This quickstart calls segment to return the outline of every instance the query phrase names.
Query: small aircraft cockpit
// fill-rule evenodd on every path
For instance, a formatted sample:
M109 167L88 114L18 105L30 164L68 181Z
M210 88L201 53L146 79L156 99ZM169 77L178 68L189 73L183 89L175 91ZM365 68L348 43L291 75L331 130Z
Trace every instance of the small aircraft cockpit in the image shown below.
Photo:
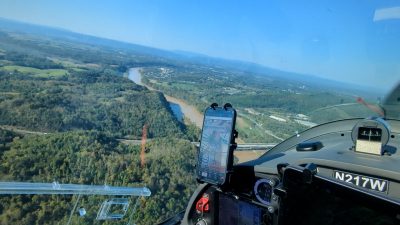
M400 146L400 121L383 117L376 117L342 120L316 126L290 138L277 145L259 158L251 161L234 165L233 160L233 152L237 146L235 139L239 136L235 129L236 112L232 105L226 104L221 108L215 103L206 109L197 160L197 179L200 184L193 195L181 220L174 218L161 224L219 225L306 224L400 224L400 156L398 150ZM382 111L387 114L399 116L400 84L387 98L382 106Z
M301 1L275 0L189 0L49 1L0 0L0 225L57 225L283 225L400 225L400 0Z

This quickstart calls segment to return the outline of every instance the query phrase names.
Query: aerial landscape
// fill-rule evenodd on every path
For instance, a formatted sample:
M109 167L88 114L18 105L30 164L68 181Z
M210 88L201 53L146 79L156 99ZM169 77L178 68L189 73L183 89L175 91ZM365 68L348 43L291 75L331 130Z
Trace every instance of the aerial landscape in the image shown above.
M153 193L151 197L140 199L140 208L134 215L135 221L144 221L139 224L155 224L185 209L187 202L196 186L196 180L194 176L196 147L201 129L204 109L214 102L220 104L231 103L238 111L237 128L239 135L238 143L265 143L276 144L309 128L328 121L371 115L370 111L355 100L365 92L352 90L344 84L310 76L280 71L258 65L256 70L244 61L236 66L233 61L206 57L162 50L80 34L64 30L0 19L0 176L3 181L59 182L63 183L104 184L120 186L147 186ZM66 224L75 197L37 196L2 196L0 206L0 224ZM102 197L92 196L83 199L88 214L85 218L73 217L74 224L91 224L97 213L95 208ZM140 145L131 142L141 142L144 130L147 134L145 165L141 166ZM261 152L239 153L237 160L242 161L251 159L265 153ZM366 100L373 103L378 101L379 94L367 93ZM126 224L129 218L124 218L119 224Z

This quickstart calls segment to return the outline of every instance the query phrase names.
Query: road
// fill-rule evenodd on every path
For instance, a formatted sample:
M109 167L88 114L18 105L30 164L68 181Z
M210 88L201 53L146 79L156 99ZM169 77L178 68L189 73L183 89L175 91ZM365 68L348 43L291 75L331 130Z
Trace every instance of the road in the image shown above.
M0 129L2 129L12 131L16 133L24 135L28 134L39 135L44 135L49 134L46 132L32 131L21 128L20 128L13 126L4 125L0 125Z
M262 127L262 125L252 118L244 114L241 114L238 116L243 117L249 120L254 123L257 127L264 131L266 134L271 136L281 141L285 140L284 139L274 134L273 132Z
M238 144L237 149L238 151L257 150L266 150L270 149L276 145L276 143L247 143L245 144ZM12 126L4 125L0 125L0 128L5 130L9 130L23 135L29 134L36 135L45 135L50 134L52 133L45 132L41 132L28 130ZM142 141L143 140L137 139L116 139L116 140L125 144L136 145L141 145ZM194 145L198 147L200 143L198 142L190 142ZM146 142L150 142L153 140L151 139L147 139Z

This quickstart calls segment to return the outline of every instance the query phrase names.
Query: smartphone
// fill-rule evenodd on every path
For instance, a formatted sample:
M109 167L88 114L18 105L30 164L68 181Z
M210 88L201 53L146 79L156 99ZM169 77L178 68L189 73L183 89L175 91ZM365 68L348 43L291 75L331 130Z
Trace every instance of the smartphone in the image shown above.
M197 168L197 176L200 181L218 185L221 185L225 183L227 171L229 170L232 165L232 155L233 149L231 149L231 143L233 143L234 138L233 134L236 118L236 111L230 107L210 107L205 110L198 157Z

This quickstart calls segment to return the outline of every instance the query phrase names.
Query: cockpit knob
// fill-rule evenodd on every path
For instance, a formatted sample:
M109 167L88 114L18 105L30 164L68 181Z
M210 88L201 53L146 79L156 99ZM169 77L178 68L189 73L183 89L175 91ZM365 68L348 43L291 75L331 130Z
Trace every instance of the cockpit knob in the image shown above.
M200 213L208 212L209 210L209 196L205 194L201 197L203 198L200 198L196 204L196 211Z
M197 225L207 225L207 222L203 219L199 220L196 224Z
M273 178L268 179L269 181L268 182L271 186L272 187L278 186L276 185L279 183L277 179Z

